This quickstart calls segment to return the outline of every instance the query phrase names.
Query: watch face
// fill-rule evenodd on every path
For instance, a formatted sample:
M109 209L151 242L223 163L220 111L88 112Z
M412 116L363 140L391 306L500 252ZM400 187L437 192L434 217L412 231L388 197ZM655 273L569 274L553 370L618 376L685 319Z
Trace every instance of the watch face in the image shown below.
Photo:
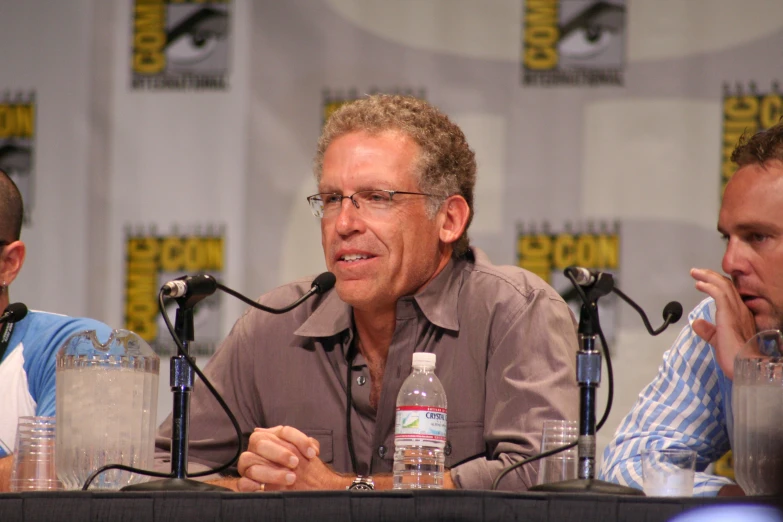
M374 490L374 483L371 477L364 477L358 476L348 488L349 490L372 491Z

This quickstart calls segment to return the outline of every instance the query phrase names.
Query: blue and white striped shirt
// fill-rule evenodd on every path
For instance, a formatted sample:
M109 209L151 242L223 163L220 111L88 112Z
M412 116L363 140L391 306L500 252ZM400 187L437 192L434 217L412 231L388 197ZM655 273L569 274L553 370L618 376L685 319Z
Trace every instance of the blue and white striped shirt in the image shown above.
M665 354L657 376L640 394L638 401L620 425L612 441L605 450L600 478L641 489L643 484L641 454L645 449L688 448L696 451L697 457L694 496L715 496L722 486L734 483L729 479L704 473L704 469L731 448L733 420L731 408L731 380L726 377L715 359L714 348L696 335L691 326L694 320L702 318L714 324L715 304L713 298L706 298L689 315L689 324L683 329L673 345Z

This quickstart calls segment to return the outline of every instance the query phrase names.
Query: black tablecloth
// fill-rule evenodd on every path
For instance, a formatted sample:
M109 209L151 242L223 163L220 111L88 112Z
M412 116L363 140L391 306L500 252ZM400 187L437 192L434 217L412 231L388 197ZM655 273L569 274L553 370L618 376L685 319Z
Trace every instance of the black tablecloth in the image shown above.
M755 503L779 505L777 499L759 499L676 498L672 499L591 495L517 494L496 492L453 491L261 493L257 494L160 492L156 493L96 492L41 492L0 494L0 522L111 521L144 521L167 522L268 520L293 521L451 521L610 522L646 522L665 521L682 512L704 506Z

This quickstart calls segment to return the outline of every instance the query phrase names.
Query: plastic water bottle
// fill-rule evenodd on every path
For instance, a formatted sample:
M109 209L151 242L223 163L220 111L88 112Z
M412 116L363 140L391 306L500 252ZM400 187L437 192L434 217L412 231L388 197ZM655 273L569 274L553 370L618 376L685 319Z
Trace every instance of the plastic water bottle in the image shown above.
M412 372L404 382L397 397L395 435L395 451L393 469L393 489L416 489L420 488L439 489L443 487L444 462L444 451L447 433L447 398L442 385L434 372L436 363L436 355L432 353L413 353Z

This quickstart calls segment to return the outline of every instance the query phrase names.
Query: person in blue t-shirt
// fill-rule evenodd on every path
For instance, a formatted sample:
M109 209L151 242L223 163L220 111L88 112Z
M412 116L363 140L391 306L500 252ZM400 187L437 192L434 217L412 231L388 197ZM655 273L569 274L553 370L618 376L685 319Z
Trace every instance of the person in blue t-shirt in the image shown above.
M106 324L90 319L79 319L56 314L30 310L23 319L17 322L0 325L0 417L0 492L8 490L18 418L22 416L55 416L55 356L64 341L74 333L86 330L96 330L100 339L107 339L112 330ZM5 310L9 303L9 286L17 277L25 261L26 248L20 237L23 215L23 204L21 194L13 181L0 170L0 311Z

